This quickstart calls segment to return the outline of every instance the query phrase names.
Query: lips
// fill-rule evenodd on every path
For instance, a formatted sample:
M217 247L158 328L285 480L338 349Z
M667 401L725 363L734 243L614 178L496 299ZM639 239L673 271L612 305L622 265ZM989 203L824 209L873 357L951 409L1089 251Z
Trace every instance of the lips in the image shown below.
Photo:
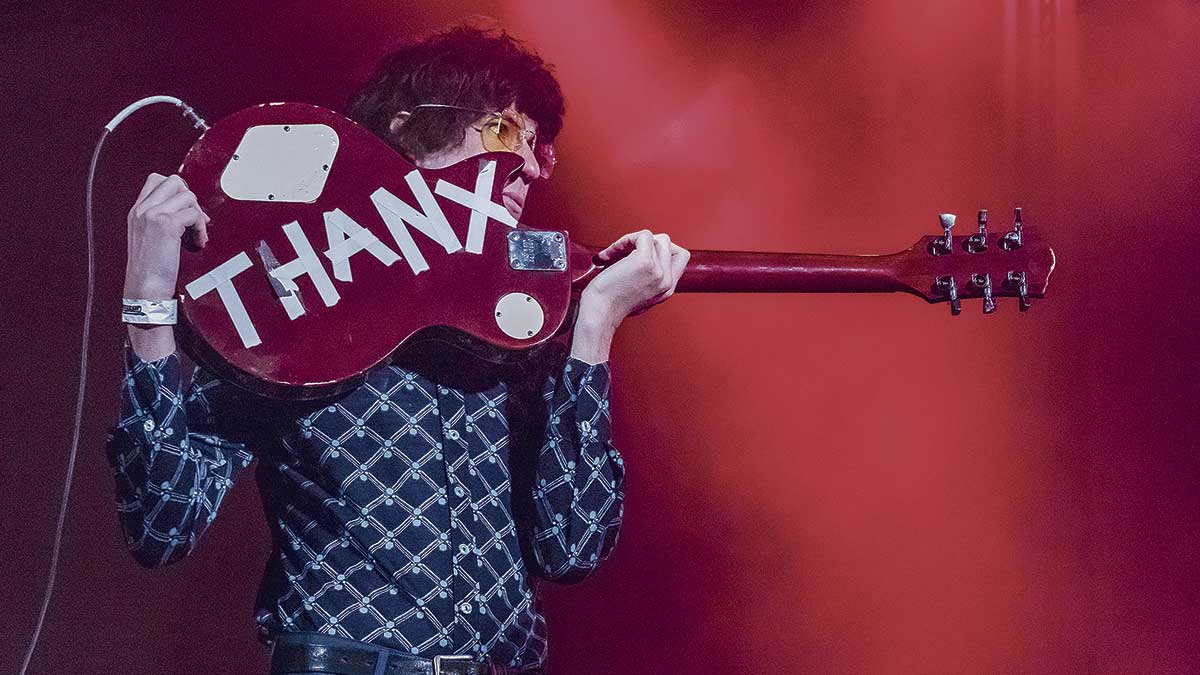
M524 200L508 193L502 193L502 203L513 218L519 220L521 214L523 210L523 206Z

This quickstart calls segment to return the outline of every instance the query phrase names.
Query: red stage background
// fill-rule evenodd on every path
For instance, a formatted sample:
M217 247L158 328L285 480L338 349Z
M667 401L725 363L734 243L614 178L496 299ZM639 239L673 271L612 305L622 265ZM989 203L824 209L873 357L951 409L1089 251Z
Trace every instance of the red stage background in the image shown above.
M82 202L86 165L102 123L135 98L158 93L181 95L210 120L264 100L306 101L337 108L390 44L479 13L490 15L557 65L570 106L557 175L530 206L529 223L571 229L578 239L601 244L630 229L652 227L693 248L888 253L936 230L936 213L957 212L969 230L976 208L989 208L994 228L1006 227L1017 205L1059 252L1047 299L1020 315L1011 299L986 318L972 301L959 318L907 296L681 296L622 327L614 353L616 437L630 468L627 520L614 558L583 586L547 589L553 674L798 671L840 673L1179 673L1200 671L1200 516L1196 313L1200 158L1200 3L1183 1L1105 2L1035 0L689 3L305 2L257 3L2 3L4 177L4 396L0 672L16 672L33 627L45 580L74 407L83 287ZM123 273L124 214L147 172L173 170L194 136L176 113L164 107L140 113L109 138L98 181L98 300L84 432L59 584L31 673L258 673L264 661L249 616L268 543L253 483L240 484L194 556L170 569L143 571L123 550L102 443L116 410L122 328L116 319Z

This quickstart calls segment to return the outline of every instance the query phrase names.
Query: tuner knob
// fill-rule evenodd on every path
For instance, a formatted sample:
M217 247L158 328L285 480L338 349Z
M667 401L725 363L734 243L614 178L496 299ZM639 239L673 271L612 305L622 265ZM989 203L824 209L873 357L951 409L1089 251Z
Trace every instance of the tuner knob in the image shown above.
M983 293L983 310L984 314L988 314L993 313L996 309L996 304L993 295L990 275L986 274L976 274L972 276L972 283L977 287L981 288Z
M947 275L936 278L936 287L941 290L948 296L950 302L951 314L957 317L961 312L961 304L958 295L956 284L952 275Z
M1006 233L1001 240L1002 247L1008 250L1014 250L1019 248L1023 245L1022 234L1022 208L1016 207L1014 215L1014 229Z
M980 210L978 213L978 232L968 237L965 244L966 250L970 253L976 253L981 252L987 249L987 210Z
M931 245L931 252L935 255L943 255L952 252L952 239L951 230L955 224L956 216L953 214L939 214L939 224L943 230L943 234L942 238L934 240Z
M1028 298L1028 289L1026 273L1024 272L1009 271L1006 280L1009 285L1015 287L1017 291L1019 299L1019 307L1020 311L1024 311L1028 310L1030 306L1030 302Z

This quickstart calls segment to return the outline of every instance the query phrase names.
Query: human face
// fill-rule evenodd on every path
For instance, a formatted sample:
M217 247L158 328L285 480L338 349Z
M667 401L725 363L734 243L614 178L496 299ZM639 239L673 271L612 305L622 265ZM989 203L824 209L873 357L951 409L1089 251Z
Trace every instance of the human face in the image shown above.
M500 113L507 119L520 125L526 142L519 143L515 151L525 162L522 170L513 176L504 186L501 197L502 204L514 219L519 220L531 185L541 177L541 168L532 148L536 145L537 123L511 106ZM484 146L482 136L478 133L467 132L459 145L432 154L417 162L419 167L434 169L450 166L470 157L489 152ZM472 124L472 129L478 131L488 124L495 124L495 114L488 114L481 117Z

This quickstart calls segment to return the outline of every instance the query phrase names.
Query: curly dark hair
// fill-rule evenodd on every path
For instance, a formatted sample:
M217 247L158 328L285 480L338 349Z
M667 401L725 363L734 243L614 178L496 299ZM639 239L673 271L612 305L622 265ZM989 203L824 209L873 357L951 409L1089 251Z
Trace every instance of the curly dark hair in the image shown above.
M416 160L462 142L468 125L479 118L477 113L448 109L423 109L413 116L394 135L390 129L390 122L396 114L423 103L437 103L491 111L503 110L511 105L538 123L539 143L551 143L560 131L565 108L560 86L542 59L505 32L468 25L462 25L401 47L383 57L366 83L349 99L347 114L352 119L368 128L408 158Z

